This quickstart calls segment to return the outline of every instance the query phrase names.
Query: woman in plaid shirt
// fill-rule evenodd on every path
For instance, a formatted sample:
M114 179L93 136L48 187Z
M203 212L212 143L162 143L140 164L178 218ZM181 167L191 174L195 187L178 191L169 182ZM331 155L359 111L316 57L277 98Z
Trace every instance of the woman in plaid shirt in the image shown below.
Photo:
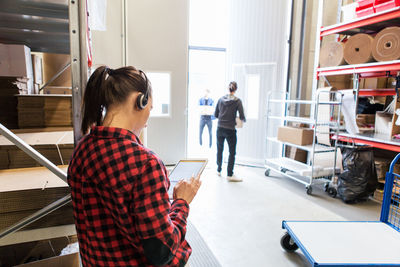
M152 105L152 92L150 83L144 73L132 67L125 67L113 70L103 66L98 68L91 76L88 82L83 101L82 133L86 134L76 147L68 171L68 182L71 188L75 222L83 266L185 266L191 253L191 249L185 238L187 217L189 212L189 205L201 184L198 177L179 182L174 189L174 199L171 204L167 193L170 184L164 164L153 152L143 146L138 137L147 123Z

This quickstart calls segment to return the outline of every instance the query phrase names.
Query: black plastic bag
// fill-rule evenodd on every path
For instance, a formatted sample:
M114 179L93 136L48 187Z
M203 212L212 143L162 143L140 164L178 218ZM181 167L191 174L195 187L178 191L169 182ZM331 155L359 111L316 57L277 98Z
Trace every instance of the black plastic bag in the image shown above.
M352 148L344 147L342 149L343 172L338 176L338 193L339 195L345 203L354 203L360 200L366 200L369 196L373 194L377 187L378 183L372 147L356 147Z

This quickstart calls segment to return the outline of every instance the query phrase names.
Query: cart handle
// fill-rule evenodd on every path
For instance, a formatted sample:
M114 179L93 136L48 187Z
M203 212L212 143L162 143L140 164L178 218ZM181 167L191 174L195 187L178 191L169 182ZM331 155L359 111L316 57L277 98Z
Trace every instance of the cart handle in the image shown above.
M393 160L390 165L390 167L389 172L392 173L393 173L393 170L395 165L400 158L400 152Z

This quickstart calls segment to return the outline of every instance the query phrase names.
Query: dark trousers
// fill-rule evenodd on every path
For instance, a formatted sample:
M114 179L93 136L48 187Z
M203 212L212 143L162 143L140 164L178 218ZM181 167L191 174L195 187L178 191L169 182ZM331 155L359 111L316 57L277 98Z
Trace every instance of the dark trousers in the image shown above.
M201 116L200 121L200 129L199 136L200 140L200 145L202 145L202 136L203 130L206 124L209 132L209 147L213 146L212 145L212 121L211 116Z
M237 139L236 130L228 129L220 127L218 127L217 130L217 160L218 172L221 172L222 168L222 159L225 139L226 139L228 144L229 150L229 157L228 162L227 173L228 177L233 175L233 171L235 160L236 149Z

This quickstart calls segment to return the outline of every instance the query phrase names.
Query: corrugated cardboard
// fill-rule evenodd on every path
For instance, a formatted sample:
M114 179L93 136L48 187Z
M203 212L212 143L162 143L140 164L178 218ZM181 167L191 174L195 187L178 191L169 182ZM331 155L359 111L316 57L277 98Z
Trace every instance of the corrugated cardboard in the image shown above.
M46 86L44 89L44 94L57 94L72 95L72 89L71 87L53 86Z
M65 66L71 61L70 55L59 54L43 53L43 71L44 75L43 79L43 83L47 82ZM71 87L71 68L68 68L57 78L49 85L53 86L58 86Z
M360 89L378 89L387 88L387 78L366 78L362 84L360 81Z
M313 143L313 130L311 129L303 128L299 128L284 126L282 126L278 128L278 135L277 137L279 141L285 142L298 145L308 145Z
M391 114L386 113L382 112L378 112L376 113L375 122L375 132L378 133L391 135L392 123L392 119L393 115Z
M43 84L43 68L42 63L43 59L42 54L38 53L34 53L36 54L32 54L33 75L34 77L34 94L38 94L40 86Z
M0 170L0 230L12 225L25 217L30 215L49 204L69 194L70 189L66 182L62 180L44 167L37 168L29 168L13 170ZM34 223L27 226L26 229L38 228L69 224L73 224L72 205L68 204L53 212ZM65 171L67 166L60 167Z
M329 84L326 81L325 83L325 87L332 87L340 90L341 89L352 89L353 87L353 82L351 76L352 75L340 75L336 76L327 76L326 79L328 80Z
M290 146L286 146L286 157L293 159L300 162L305 163L307 162L307 151L294 147Z
M12 244L3 246L0 247L0 261L2 267L14 266L18 266L23 263L28 264L27 261L31 261L42 259L49 259L57 255L60 255L61 251L65 248L70 244L75 243L77 240L76 234L71 236L67 236L55 238L47 239L40 239L36 241L32 241L28 242ZM57 267L63 265L52 265Z
M374 159L376 168L377 176L378 179L385 179L386 174L389 170L389 168L391 161L390 159L378 158L375 157Z
M28 93L31 94L33 90L33 72L31 55L31 51L29 47L23 45L9 44L0 44L0 76L13 77L23 77L28 78Z
M19 267L79 267L79 257L78 253L74 253L74 254L65 255L61 256L58 256L46 259L25 264L16 266Z
M60 131L58 132L47 132L25 133L16 134L17 136L35 149L56 165L68 164L71 158L73 151L73 131ZM0 135L0 169L35 167L40 165L29 156L4 137Z
M360 133L371 132L375 131L374 130L375 120L375 114L357 114L356 118L356 122Z
M32 95L30 96L18 96L18 124L20 128L49 127L72 126L72 95Z

